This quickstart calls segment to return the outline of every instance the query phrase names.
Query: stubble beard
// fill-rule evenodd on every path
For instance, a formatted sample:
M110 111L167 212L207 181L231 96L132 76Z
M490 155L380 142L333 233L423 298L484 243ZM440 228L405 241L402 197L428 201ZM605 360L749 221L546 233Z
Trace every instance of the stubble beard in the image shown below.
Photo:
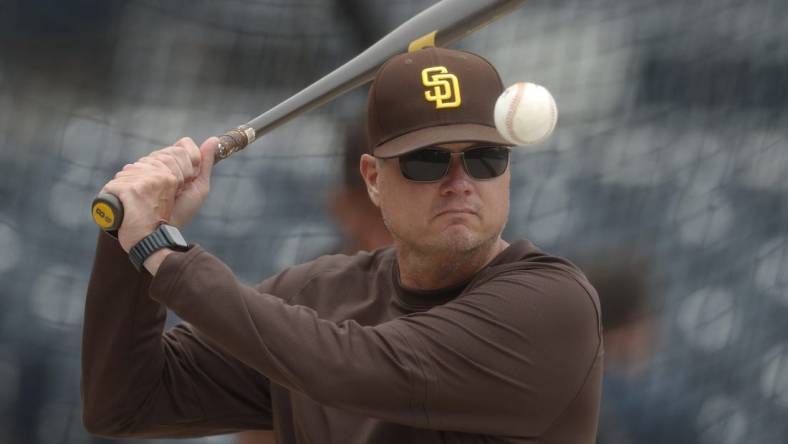
M494 248L500 237L506 224L506 219L499 230L485 237L485 233L476 233L467 228L464 232L452 233L451 227L443 231L437 236L415 240L399 232L384 215L383 220L393 239L400 254L420 262L425 261L436 260L449 268L454 269L481 253L485 253L490 249Z

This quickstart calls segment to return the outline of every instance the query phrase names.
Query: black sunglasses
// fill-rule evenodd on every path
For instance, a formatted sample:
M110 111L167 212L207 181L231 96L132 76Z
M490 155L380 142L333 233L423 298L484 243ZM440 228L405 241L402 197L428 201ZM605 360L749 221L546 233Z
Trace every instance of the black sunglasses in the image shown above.
M448 173L452 155L456 154L461 156L464 169L469 176L478 180L492 179L501 175L506 171L509 161L510 147L497 146L479 146L457 153L453 152L446 148L434 147L423 148L400 156L398 158L400 169L404 177L410 180L420 182L431 182L440 180Z

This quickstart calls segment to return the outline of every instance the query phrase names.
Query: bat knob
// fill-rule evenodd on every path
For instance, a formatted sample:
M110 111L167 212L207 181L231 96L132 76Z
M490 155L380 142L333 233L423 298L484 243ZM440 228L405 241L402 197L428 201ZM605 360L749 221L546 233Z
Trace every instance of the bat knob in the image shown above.
M93 201L91 207L91 213L94 221L103 231L114 231L118 230L122 223L123 219L123 206L120 200L114 195L106 193L101 193Z

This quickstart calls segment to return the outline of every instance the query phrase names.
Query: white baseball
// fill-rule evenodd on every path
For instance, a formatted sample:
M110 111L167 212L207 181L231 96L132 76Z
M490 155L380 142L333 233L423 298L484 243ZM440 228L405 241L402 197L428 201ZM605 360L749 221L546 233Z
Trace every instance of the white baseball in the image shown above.
M494 110L494 119L497 130L504 138L517 145L526 145L538 143L547 138L554 130L557 120L558 113L555 101L551 93L545 88L537 84L526 82L518 82L507 88L497 99Z

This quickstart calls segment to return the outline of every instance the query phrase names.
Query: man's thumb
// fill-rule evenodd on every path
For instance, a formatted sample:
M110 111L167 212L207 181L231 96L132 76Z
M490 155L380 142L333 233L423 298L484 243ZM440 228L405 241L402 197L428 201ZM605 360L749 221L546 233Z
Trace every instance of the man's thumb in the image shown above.
M200 147L201 155L200 173L199 174L198 179L205 182L206 184L210 183L211 172L214 164L215 153L218 147L219 139L216 137L211 137L204 141Z

